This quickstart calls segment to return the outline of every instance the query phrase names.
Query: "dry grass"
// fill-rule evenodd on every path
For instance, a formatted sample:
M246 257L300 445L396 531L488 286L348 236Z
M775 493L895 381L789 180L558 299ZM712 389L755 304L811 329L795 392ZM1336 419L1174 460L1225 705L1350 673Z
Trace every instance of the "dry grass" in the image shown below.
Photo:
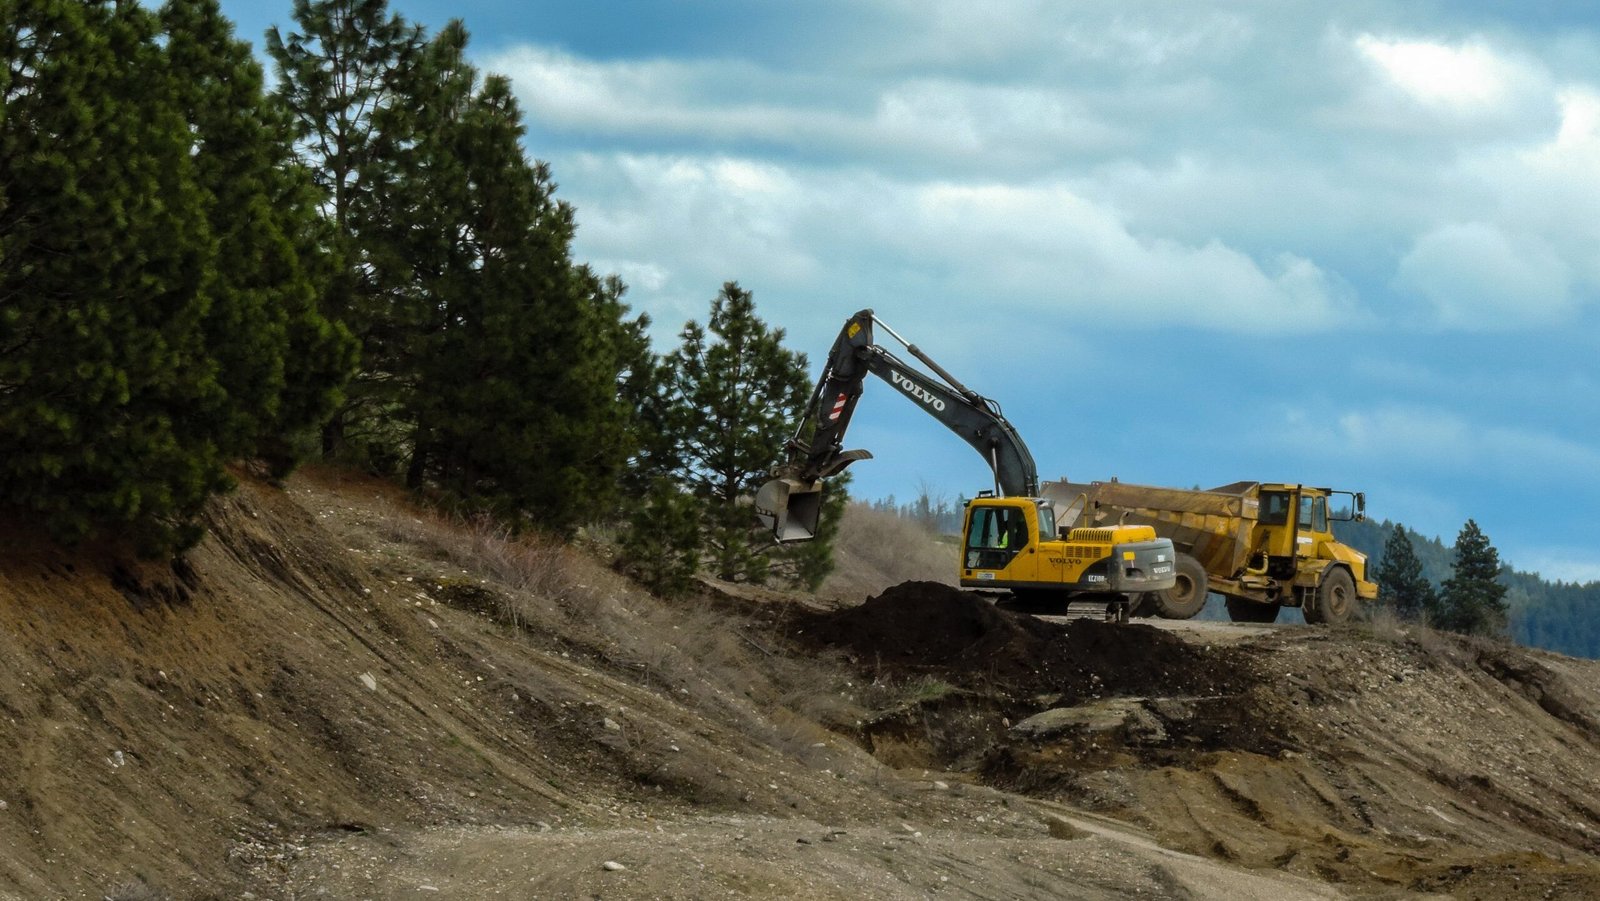
M873 708L895 706L923 688L889 684L861 685L861 678L835 659L787 652L787 640L764 619L740 615L701 597L671 602L655 597L584 551L538 534L513 534L485 520L463 521L411 508L402 502L384 501L376 530L378 539L408 546L409 556L437 560L462 573L458 578L438 576L435 587L448 592L456 581L492 602L492 610L470 605L521 635L553 634L586 648L630 677L738 727L750 737L806 764L840 766L833 753L832 730L852 730ZM889 516L884 536L904 549L926 546L925 557L944 556L929 535ZM902 579L880 574L885 587Z
M823 585L821 593L854 602L879 593L891 586L910 580L923 580L955 584L958 561L957 549L913 523L863 504L851 504L846 509L835 548L836 569Z
M1413 633L1423 628L1420 624L1408 622L1397 616L1392 608L1385 604L1368 604L1365 608L1363 619L1364 626L1375 638L1391 644L1398 644L1411 637Z

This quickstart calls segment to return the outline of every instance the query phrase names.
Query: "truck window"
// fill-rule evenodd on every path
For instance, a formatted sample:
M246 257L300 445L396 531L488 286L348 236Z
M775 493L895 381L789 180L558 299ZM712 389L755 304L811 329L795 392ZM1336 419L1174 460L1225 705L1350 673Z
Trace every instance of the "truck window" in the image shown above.
M1299 528L1309 530L1312 526L1313 503L1311 498L1302 498L1299 507L1298 524Z
M1262 525L1286 525L1289 517L1290 497L1288 492L1262 492L1260 496L1260 503L1258 519Z
M1312 530L1318 532L1326 532L1328 528L1326 497L1315 497L1313 505L1313 513Z

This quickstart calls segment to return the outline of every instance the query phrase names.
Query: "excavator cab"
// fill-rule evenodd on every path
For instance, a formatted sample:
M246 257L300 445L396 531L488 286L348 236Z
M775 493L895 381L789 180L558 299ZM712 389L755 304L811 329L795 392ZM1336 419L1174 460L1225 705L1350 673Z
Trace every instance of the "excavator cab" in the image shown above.
M1004 570L1016 555L1029 545L1027 521L1022 508L1014 506L987 506L973 508L970 513L965 544L965 569Z

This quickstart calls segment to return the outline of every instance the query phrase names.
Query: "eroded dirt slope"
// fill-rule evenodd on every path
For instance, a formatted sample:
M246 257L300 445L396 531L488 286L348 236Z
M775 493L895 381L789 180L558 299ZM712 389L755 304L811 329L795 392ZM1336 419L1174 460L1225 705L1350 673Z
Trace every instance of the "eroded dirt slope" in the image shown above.
M1299 873L1362 892L1450 892L1459 897L1600 897L1600 701L1596 664L1474 639L1394 628L1256 630L1244 643L1214 641L1208 630L1109 625L1086 619L1054 623L1006 615L971 595L935 584L911 582L854 609L806 618L800 633L847 651L857 662L940 683L924 700L876 718L861 731L878 754L902 763L957 768L989 784L1111 815L1147 827L1168 846L1250 866Z
M297 478L286 491L247 481L210 514L211 536L182 563L132 564L105 550L57 551L13 526L0 569L0 898L569 897L578 892L612 897L769 896L804 894L822 877L835 897L918 897L939 889L970 897L1118 897L1137 887L1220 885L1237 875L1260 897L1317 897L1317 886L1269 873L1257 876L1158 846L1138 829L1083 817L1064 807L887 767L839 730L898 698L896 685L867 686L857 671L826 656L785 654L778 594L746 593L668 604L638 592L590 557L571 549L428 520L381 483L329 473Z
M717 585L704 597L669 604L638 592L587 553L429 520L379 482L316 472L282 490L248 481L211 514L211 537L181 564L128 564L109 552L52 550L13 524L0 564L0 897L185 898L779 897L1300 898L1344 896L1558 897L1596 892L1595 665L1425 634L1252 629L1238 642L1207 633L1020 617L943 585L910 583L843 610L784 593Z

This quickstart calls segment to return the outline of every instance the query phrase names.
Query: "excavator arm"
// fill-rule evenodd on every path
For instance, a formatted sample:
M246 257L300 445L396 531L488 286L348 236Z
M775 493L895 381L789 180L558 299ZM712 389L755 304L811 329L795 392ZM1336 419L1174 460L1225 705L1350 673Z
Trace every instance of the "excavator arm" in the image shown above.
M999 496L1037 496L1039 485L1035 464L1024 442L1002 414L997 403L970 390L920 350L866 309L849 318L835 341L795 437L787 445L788 457L754 499L758 515L780 542L814 539L820 514L822 482L856 461L872 457L866 450L844 450L844 438L869 372L884 380L978 451L990 466ZM933 377L911 366L875 342L876 329L881 329L904 347L907 352L937 374Z

